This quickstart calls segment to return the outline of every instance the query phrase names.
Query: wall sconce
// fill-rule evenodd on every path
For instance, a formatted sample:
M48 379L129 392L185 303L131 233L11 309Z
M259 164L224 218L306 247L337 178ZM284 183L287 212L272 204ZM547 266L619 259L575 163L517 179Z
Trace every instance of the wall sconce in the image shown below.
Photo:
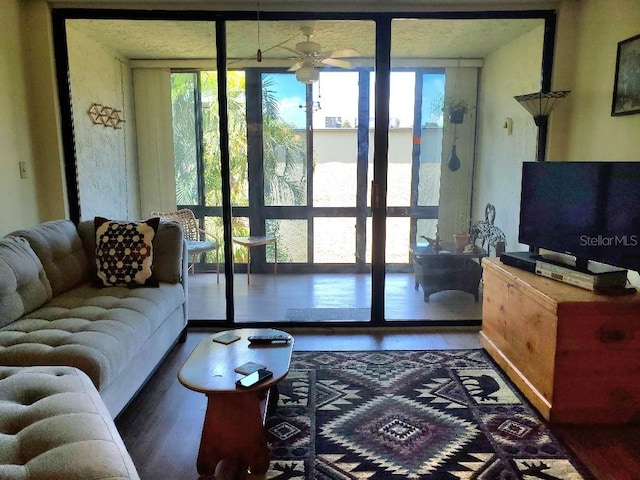
M545 161L547 137L549 115L556 105L570 93L569 91L542 92L537 92L513 97L533 116L535 124L538 128L537 153L536 161Z
M102 125L105 127L110 127L116 129L121 129L120 125L126 121L121 116L122 111L115 108L101 105L97 103L93 103L87 112L91 120L94 125Z

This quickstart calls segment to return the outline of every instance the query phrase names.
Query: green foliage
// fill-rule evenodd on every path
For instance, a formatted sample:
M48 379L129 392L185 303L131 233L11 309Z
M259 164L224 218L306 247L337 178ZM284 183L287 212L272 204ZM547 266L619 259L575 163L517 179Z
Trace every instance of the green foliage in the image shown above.
M444 108L446 111L448 113L455 110L457 111L461 111L465 114L467 112L469 107L467 103L463 100L451 99L445 99Z
M197 184L195 130L194 108L193 110L195 87L195 74L191 73L171 75L172 101L172 110L175 171L177 204L197 204Z
M432 100L430 106L431 121L426 123L433 124L438 123L438 119L442 117L445 124L451 123L449 117L452 111L461 111L463 115L469 111L470 107L466 101L455 98L451 96L446 97L443 93Z
M264 196L266 205L306 205L306 147L302 135L296 132L293 126L282 119L279 112L277 100L272 89L274 81L271 76L265 75L262 82L263 114L263 157L264 179Z
M432 98L430 105L430 117L429 122L437 122L440 117L444 111L444 92Z
M174 154L177 203L183 205L197 205L197 163L195 99L197 75L200 75L202 115L204 205L217 206L222 205L222 180L219 126L218 81L216 72L189 72L173 74L171 78L174 134ZM277 98L273 90L274 80L265 74L262 86L264 199L266 205L304 205L306 201L306 148L304 136L280 117ZM231 201L234 206L249 206L248 189L247 135L245 81L244 72L227 72ZM249 235L248 219L234 218L232 227L233 235ZM211 226L217 238L222 238L222 222L216 218Z

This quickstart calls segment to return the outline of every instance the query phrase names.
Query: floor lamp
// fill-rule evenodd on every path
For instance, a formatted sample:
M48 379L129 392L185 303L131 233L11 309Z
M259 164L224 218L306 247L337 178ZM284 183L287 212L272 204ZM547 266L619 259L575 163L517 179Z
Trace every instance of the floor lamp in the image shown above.
M537 147L536 161L545 161L548 124L548 119L549 115L556 105L570 93L570 91L543 92L539 92L521 95L513 97L533 116L535 124L538 128Z

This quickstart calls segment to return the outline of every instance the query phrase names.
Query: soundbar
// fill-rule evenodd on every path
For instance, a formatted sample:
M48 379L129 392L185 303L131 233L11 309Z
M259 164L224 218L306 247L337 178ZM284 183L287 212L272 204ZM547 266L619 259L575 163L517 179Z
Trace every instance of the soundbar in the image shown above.
M536 269L536 261L540 259L540 256L531 252L505 252L500 255L500 259L502 263L534 273Z

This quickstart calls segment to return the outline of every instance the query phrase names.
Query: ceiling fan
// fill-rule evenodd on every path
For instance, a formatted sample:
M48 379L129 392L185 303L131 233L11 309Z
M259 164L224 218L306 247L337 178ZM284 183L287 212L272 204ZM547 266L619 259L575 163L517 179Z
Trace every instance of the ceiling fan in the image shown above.
M302 42L297 43L294 49L286 47L282 47L296 54L296 63L287 70L296 73L297 80L303 83L309 84L319 80L319 72L318 67L322 65L327 65L340 68L348 69L352 68L352 63L342 58L358 57L361 54L356 50L351 48L329 51L322 51L320 44L311 40L315 32L313 27L303 25L300 29L306 40Z

